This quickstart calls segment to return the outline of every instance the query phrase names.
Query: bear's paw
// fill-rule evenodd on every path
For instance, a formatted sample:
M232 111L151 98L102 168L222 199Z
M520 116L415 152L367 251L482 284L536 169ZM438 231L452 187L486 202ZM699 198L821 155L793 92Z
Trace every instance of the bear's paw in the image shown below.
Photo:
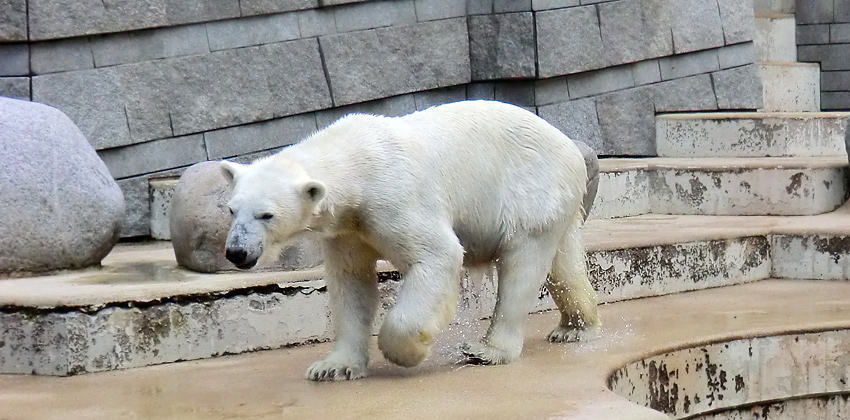
M584 328L566 327L558 326L547 336L548 340L553 343L569 343L573 342L586 341L597 333L597 328L594 327L590 328Z
M507 364L517 359L520 355L502 349L481 343L464 343L460 345L460 352L467 358L468 362L476 364L491 365Z
M308 369L306 375L307 379L314 381L342 381L359 379L367 376L367 370L365 366L353 365L340 362L325 360L314 362Z

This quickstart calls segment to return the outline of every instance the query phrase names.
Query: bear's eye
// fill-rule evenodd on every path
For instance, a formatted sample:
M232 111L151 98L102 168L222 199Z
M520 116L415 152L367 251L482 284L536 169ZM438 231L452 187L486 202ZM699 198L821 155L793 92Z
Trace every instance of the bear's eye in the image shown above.
M233 209L232 208L228 208L229 212L231 216L235 215L235 213Z
M270 213L262 213L256 217L259 219L262 220L269 220L273 218L273 215Z

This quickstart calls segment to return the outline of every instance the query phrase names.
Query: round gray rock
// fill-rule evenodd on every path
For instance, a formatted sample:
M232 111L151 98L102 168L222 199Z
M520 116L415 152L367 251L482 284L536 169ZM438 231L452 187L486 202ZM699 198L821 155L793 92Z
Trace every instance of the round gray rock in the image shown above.
M0 204L0 237L5 241L0 250L0 276L21 276L53 270L82 268L99 264L118 241L124 214L124 201L122 193L103 162L75 124L59 110L42 104L0 97Z
M237 269L225 257L225 244L231 221L226 205L232 193L231 186L224 176L218 162L202 162L189 167L181 177L176 187L172 198L170 212L170 235L176 258L179 265L194 271L210 273ZM320 247L313 241L300 241L284 249L277 263L268 268L289 270L314 267L322 263Z

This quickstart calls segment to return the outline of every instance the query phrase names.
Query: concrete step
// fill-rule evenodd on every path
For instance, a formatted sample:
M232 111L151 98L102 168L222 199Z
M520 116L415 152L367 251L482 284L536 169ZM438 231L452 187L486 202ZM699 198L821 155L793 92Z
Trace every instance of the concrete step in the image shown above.
M505 366L476 366L460 363L457 348L461 342L478 340L488 326L484 321L452 328L437 337L432 355L419 368L403 368L386 363L371 340L370 376L354 383L318 384L303 379L306 367L332 350L331 342L95 375L60 378L0 375L0 406L5 417L18 420L147 418L166 419L407 419L525 419L664 420L671 417L626 400L649 386L651 401L680 409L678 418L691 418L707 408L713 412L742 401L753 402L760 397L778 399L821 391L847 391L847 334L850 282L767 280L743 285L600 305L603 326L597 337L579 343L551 344L544 337L559 320L554 312L529 315L521 360ZM792 418L803 419L826 418L808 412ZM763 418L760 414L726 418ZM643 371L627 374L623 371L644 367ZM627 388L627 380L644 384ZM782 409L771 410L770 419ZM845 385L840 389L826 384Z
M718 215L810 215L830 212L842 204L848 195L847 162L845 157L810 158L661 158L639 159L603 159L600 164L601 172L598 197L590 215L591 219L624 217L650 213L661 214Z
M754 0L753 2L754 12L756 16L762 15L779 14L794 14L796 9L796 0Z
M331 336L326 287L321 269L296 272L244 272L211 275L193 273L177 268L168 242L120 245L98 270L22 279L0 281L0 351L0 372L64 376L212 357L328 340ZM737 284L768 278L774 273L832 279L847 274L850 263L850 247L839 245L850 241L850 208L830 214L810 217L731 217L647 215L618 219L589 221L584 230L590 277L603 303ZM460 296L454 325L465 325L490 315L495 301L496 281L492 274L478 273L460 279ZM398 273L385 263L379 265L382 315L392 303L401 284ZM553 309L552 301L541 291L535 310ZM796 250L806 245L813 249L811 259L801 259ZM784 238L800 237L807 245ZM825 245L817 241L832 237Z
M762 81L764 107L759 112L820 112L820 68L818 63L798 63L760 62L757 67Z
M755 20L755 27L756 29L754 41L756 61L765 62L797 62L796 27L796 22L794 14L771 14L769 15L756 15Z
M833 113L692 113L659 115L656 119L656 142L658 155L664 157L750 157L817 156L845 156L845 132L850 113Z

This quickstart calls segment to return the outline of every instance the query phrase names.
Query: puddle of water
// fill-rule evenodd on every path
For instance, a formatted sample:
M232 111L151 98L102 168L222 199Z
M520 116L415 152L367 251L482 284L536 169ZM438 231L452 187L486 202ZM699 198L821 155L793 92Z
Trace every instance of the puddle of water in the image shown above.
M170 283L184 281L187 279L187 275L176 266L167 265L163 263L154 263L146 262L144 263L136 263L107 267L98 272L92 273L82 277L74 282L79 284L98 285L121 284L164 283Z

